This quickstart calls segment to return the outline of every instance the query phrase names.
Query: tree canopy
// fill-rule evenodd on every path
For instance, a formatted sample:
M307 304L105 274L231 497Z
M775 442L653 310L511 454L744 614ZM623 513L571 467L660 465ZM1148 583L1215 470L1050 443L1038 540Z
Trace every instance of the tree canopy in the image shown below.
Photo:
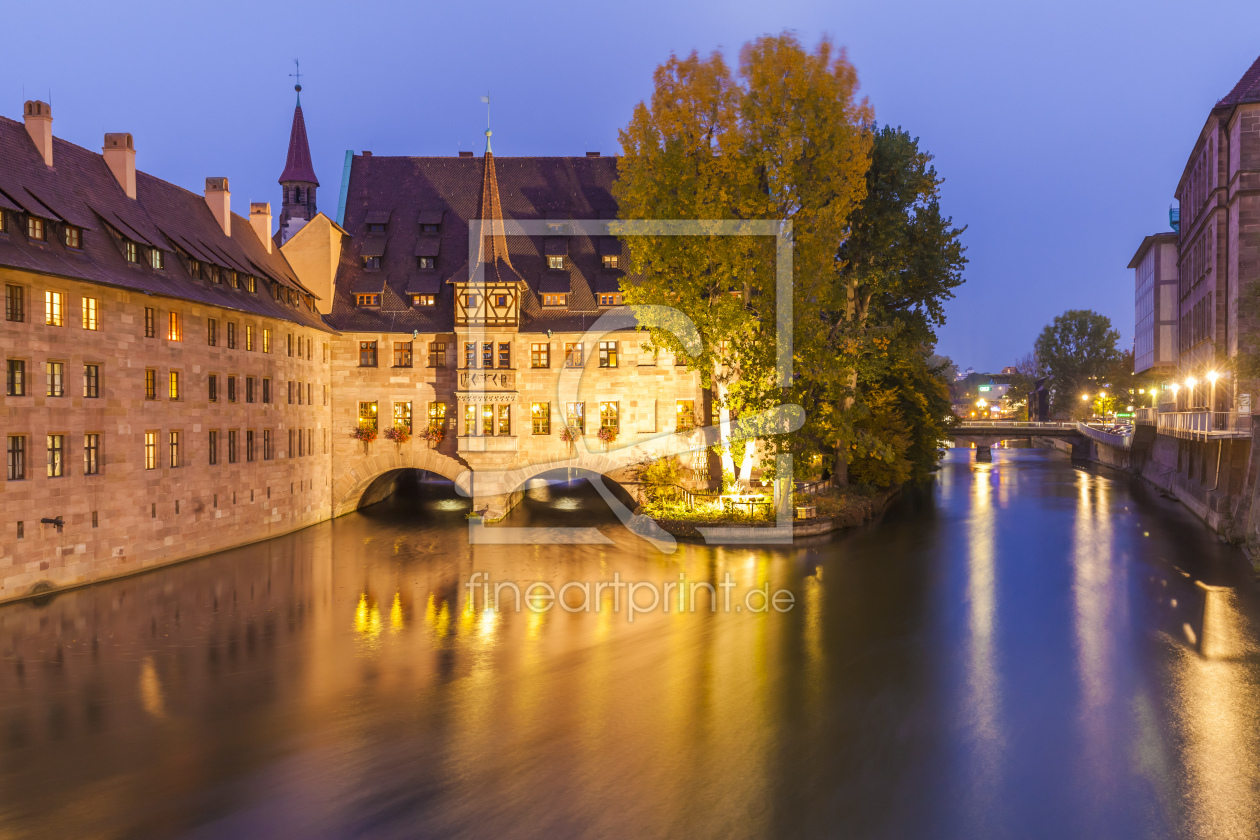
M1096 390L1094 383L1108 381L1116 370L1121 357L1117 349L1119 334L1113 327L1109 318L1091 310L1068 310L1043 329L1035 343L1035 357L1046 372L1052 375L1051 407L1055 413L1078 415L1091 406L1089 401L1082 400L1082 395Z

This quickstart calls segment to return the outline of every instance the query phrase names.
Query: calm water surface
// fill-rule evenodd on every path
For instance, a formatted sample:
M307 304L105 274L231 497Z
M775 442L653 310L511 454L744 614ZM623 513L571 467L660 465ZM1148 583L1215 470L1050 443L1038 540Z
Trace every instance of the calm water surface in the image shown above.
M1254 838L1260 835L1260 601L1244 560L1173 504L1125 478L1075 469L1060 454L1003 449L986 465L955 449L928 491L904 501L876 526L786 549L681 547L664 555L622 529L593 492L579 488L538 490L511 517L514 524L595 524L614 541L606 546L468 546L463 501L440 493L398 499L291 536L135 578L0 609L0 837L435 837ZM727 571L743 588L768 583L796 595L790 612L653 612L628 623L624 613L488 610L469 604L463 583L474 570L498 580L569 580L718 581Z

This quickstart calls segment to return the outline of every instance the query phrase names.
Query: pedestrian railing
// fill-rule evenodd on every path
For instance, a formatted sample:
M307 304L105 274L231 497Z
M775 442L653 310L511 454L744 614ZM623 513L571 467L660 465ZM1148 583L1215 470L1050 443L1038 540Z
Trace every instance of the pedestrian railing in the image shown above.
M1049 429L1074 429L1076 424L1068 422L1057 422L995 420L979 421L965 420L959 422L956 428L985 428L1014 429L1018 428Z
M1095 424L1077 423L1076 428L1082 434L1094 440L1117 448L1130 449L1132 445L1133 427L1105 427Z
M1211 438L1250 438L1252 433L1251 416L1228 411L1186 411L1182 412L1163 412L1158 414L1157 428L1159 433L1185 439L1205 440Z

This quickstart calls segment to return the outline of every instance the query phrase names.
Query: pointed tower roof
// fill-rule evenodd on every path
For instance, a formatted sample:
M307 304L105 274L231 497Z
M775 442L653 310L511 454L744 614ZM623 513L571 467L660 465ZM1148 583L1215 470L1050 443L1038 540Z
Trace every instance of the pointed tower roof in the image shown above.
M483 221L482 235L479 251L479 260L485 264L486 282L520 282L521 278L511 264L507 244L505 227L493 154L490 150L491 131L487 129L487 150L484 157L485 162L480 207L480 217Z
M1223 98L1217 102L1216 107L1227 107L1245 103L1260 102L1260 58L1258 58L1243 75L1231 91Z
M312 164L304 118L299 96L298 102L295 108L285 168L279 179L279 183L292 182L312 183L319 186Z

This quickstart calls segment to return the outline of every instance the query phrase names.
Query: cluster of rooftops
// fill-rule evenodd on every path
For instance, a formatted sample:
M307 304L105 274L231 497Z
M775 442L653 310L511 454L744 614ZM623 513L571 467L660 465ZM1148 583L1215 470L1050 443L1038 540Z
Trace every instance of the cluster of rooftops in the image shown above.
M469 220L493 220L501 224L481 253L491 278L510 278L519 295L520 331L584 330L607 308L620 304L625 254L616 237L576 235L571 220L615 219L617 159L599 156L495 158L488 148L484 157L391 157L355 154L344 186L343 242L331 302L321 302L300 280L271 232L270 207L253 204L251 215L266 207L265 218L245 218L230 211L226 179L208 179L204 197L135 169L131 151L131 188L106 156L51 136L51 116L45 141L27 124L0 116L0 266L224 307L324 329L357 332L454 332L456 284L469 282ZM545 236L502 235L502 220L545 221ZM287 172L295 155L309 161L304 129L291 142ZM282 179L285 202L300 194ZM216 215L214 190L222 193L222 209Z

